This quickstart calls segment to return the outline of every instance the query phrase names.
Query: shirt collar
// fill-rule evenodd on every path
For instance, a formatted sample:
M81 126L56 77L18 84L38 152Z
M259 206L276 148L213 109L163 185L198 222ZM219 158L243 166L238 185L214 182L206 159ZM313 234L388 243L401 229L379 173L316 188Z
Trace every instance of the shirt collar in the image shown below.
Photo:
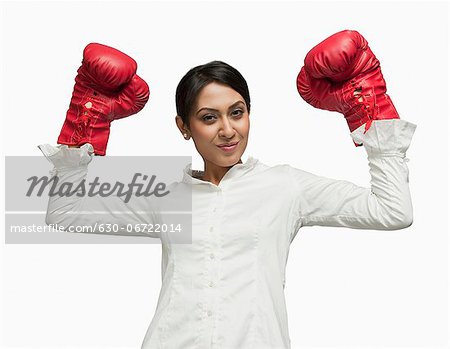
M252 170L258 162L258 159L254 158L253 156L249 156L246 162L236 164L231 167L224 176L220 182L219 185L234 178L237 178ZM193 174L197 176L202 176L205 171L199 170L192 170L192 164L190 163L184 168L183 173L183 182L189 183L194 185L201 184L214 185L210 182L206 181L193 177Z

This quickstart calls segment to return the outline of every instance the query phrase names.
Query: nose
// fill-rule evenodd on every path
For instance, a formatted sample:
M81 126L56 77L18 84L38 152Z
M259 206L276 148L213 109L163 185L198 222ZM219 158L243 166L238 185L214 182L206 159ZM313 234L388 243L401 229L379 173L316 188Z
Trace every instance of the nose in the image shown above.
M227 138L231 138L235 135L235 131L229 119L227 118L223 118L223 123L222 121L221 127L219 131L219 136L222 137Z

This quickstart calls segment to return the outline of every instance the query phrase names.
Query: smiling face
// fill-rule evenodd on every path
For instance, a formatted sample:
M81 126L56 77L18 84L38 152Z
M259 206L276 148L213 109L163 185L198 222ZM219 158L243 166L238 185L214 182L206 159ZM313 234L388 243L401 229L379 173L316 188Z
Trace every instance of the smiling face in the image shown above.
M230 87L221 83L211 82L202 88L194 104L189 118L190 128L189 133L192 137L197 150L204 160L206 169L213 169L216 167L228 168L234 165L240 161L247 145L250 124L249 119L249 113L244 99L240 94ZM187 128L180 123L181 119L176 121L181 130ZM229 147L223 147L224 144L237 144Z

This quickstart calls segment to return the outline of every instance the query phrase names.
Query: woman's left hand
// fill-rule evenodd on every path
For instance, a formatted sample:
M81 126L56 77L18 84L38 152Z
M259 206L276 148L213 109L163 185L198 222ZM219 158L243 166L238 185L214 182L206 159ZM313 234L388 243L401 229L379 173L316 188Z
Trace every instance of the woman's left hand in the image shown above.
M372 120L400 118L390 98L386 93L386 84L381 72L380 63L369 47L364 37L356 31L344 30L329 37L310 50L306 56L305 63L297 77L297 89L303 99L316 108L339 112L344 114L351 132L365 124L365 131L369 130Z

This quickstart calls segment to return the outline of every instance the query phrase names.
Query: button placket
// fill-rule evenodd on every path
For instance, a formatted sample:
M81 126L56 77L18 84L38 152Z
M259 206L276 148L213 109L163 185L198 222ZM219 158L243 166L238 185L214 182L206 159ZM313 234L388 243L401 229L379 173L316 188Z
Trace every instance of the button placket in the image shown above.
M220 223L221 221L220 216L221 208L223 205L222 201L223 199L221 190L217 190L216 197L212 198L208 231L208 236L209 248L205 257L206 257L207 269L206 291L209 295L209 303L205 310L206 318L212 321L210 325L211 329L215 327L215 322L213 321L214 309L216 307L217 297L216 283L218 267L217 265L218 261L216 257L219 245L218 241L220 232Z
M215 275L214 270L213 271L214 266L213 264L217 263L216 255L217 255L218 242L220 231L219 232L220 216L221 208L223 205L222 201L223 199L222 192L219 188L216 192L217 197L212 200L212 208L210 211L210 224L208 230L210 235L208 241L209 239L210 245L209 243L210 248L206 257L209 264L209 271L212 279Z
M206 253L205 257L207 265L207 278L208 276L207 287L210 289L215 286L215 282L217 265L216 264L214 251L216 251L217 247L216 245L218 236L218 232L214 225L211 225L209 230L210 232L209 242L209 247L208 251L205 251ZM217 222L213 216L212 221Z

